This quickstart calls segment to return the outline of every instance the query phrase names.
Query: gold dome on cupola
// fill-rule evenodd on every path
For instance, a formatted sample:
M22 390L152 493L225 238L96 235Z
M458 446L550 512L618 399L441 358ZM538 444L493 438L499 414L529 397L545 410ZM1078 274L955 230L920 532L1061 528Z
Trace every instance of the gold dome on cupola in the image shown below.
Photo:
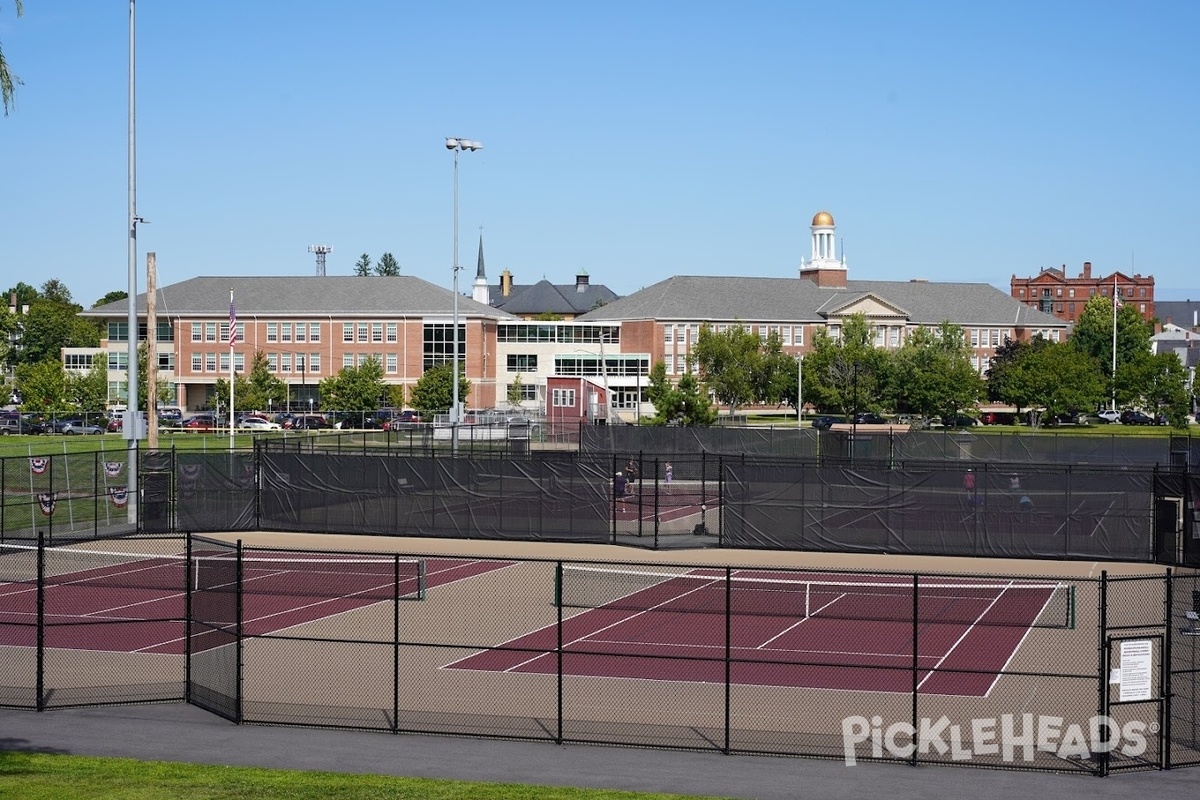
M820 211L813 217L812 224L813 227L834 227L835 225L834 219L830 213L826 211Z

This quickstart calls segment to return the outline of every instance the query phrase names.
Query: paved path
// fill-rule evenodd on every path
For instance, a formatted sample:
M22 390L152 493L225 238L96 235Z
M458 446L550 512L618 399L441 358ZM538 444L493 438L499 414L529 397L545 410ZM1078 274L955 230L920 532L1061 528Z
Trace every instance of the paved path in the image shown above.
M545 785L611 788L765 800L886 798L892 800L969 797L973 800L1011 800L1024 797L1052 797L1056 800L1200 798L1200 768L1116 775L1110 778L931 766L913 767L879 764L848 767L840 762L787 758L775 758L544 743L258 726L238 726L184 703L33 712L0 709L0 750L51 752L183 762L415 776Z

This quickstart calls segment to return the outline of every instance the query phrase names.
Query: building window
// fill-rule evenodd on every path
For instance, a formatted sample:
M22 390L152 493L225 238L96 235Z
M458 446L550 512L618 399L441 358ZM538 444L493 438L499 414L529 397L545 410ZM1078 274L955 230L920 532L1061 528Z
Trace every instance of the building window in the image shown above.
M310 353L307 362L307 369L310 374L320 374L320 353Z
M687 358L683 355L676 355L676 374L686 374L687 370Z
M108 352L108 370L126 370L128 362L128 353L124 351L109 351Z
M354 342L354 327L353 323L343 323L343 342Z
M1090 287L1089 290L1089 296L1095 296L1096 292L1096 288L1094 287Z
M794 345L801 348L804 344L804 338L805 328L802 326L796 326L794 329Z
M398 327L396 322L388 322L387 327L386 341L389 343L394 343L398 342Z
M552 400L553 407L559 407L574 408L576 405L576 391L573 389L553 389Z
M320 324L315 322L309 324L309 341L315 343L320 342Z
M235 352L234 357L234 370L238 373L245 373L245 353Z
M1056 296L1061 298L1063 294L1063 290L1060 286L1056 291Z
M217 372L217 359L215 353L205 353L205 366L207 372Z
M350 353L343 353L343 362L342 364L343 368L352 368L354 365L354 354Z
M217 323L213 322L205 323L205 341L209 342L213 342L217 341Z
M1071 298L1075 298L1075 289L1073 288L1069 288L1068 292L1068 296Z
M161 371L174 371L174 353L170 352L157 352L158 368Z
M93 359L93 354L89 353L77 353L75 354L66 354L64 364L64 368L68 369L83 370L91 370Z
M669 345L673 344L674 340L674 329L672 325L663 325L664 337L664 344Z
M374 343L383 343L383 324L380 322L375 322L371 324L371 341Z
M292 340L293 323L281 323L281 341L289 344Z
M1146 312L1146 304L1140 302L1139 307L1139 311L1143 316Z
M274 353L269 353L267 356L267 362L268 370L272 373L278 373L278 355Z
M1074 316L1076 311L1075 307L1075 303L1070 302L1067 304L1068 310L1068 315Z
M536 373L538 368L538 358L536 354L507 354L507 371L511 373L525 373L532 372Z
M229 352L223 352L219 354L219 370L223 373L228 373L230 370L230 356Z
M357 323L357 341L363 343L368 342L368 323L364 322Z
M199 342L203 340L202 327L201 323L195 322L191 324L191 342Z
M889 347L895 348L899 346L900 342L900 329L897 325L889 328Z
M699 325L695 324L688 327L688 344L691 345L696 343L698 339Z
M396 374L398 371L398 359L396 353L386 353L386 372L389 374Z
M113 342L128 341L128 326L127 322L108 322L108 341Z
M306 340L307 323L300 322L295 324L295 342L305 342Z
M275 343L279 341L278 334L278 323L274 322L268 322L267 325L266 341L269 343Z
M506 396L511 396L515 386L515 391L519 392L520 402L533 401L537 400L536 384L521 383L523 384L509 384L507 388L507 392Z
M283 373L290 373L292 370L292 355L287 353L280 354L280 371Z
M974 348L979 346L979 342L978 329L971 328L970 331L970 345Z
M453 362L453 325L449 323L426 323L423 328L423 370L428 370L441 364ZM465 326L460 321L458 336L458 356L460 360L465 360L466 352L466 343Z
M193 353L191 356L191 370L194 372L201 372L203 368L202 354L198 353Z
M1018 291L1018 297L1020 298L1024 298L1025 296L1025 289L1021 287Z
M1144 298L1147 296L1147 290L1145 287L1141 287L1140 290L1140 296Z

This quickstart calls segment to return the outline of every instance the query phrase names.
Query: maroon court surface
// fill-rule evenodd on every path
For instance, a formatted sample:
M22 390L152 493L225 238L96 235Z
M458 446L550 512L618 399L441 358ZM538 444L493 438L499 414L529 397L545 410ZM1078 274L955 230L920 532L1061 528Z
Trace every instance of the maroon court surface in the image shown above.
M1041 618L1058 587L1014 582L995 584L966 580L917 591L919 625L912 625L913 594L911 583L880 584L881 576L857 576L825 576L796 585L798 597L781 597L778 592L734 591L727 596L723 574L698 569L631 592L587 610L564 608L561 663L565 674L597 677L724 683L727 669L734 684L909 693L915 688L925 694L986 696L1033 626ZM502 672L552 674L559 669L557 626L552 625L447 665L451 668ZM790 574L738 569L733 578L771 583L795 580ZM725 606L728 597L731 607L727 642Z
M185 614L184 559L167 556L75 571L50 577L44 594L45 646L102 651L182 654L185 650L182 621ZM337 564L335 559L322 559L322 566L314 569L312 555L272 553L272 559L247 559L244 566L243 629L247 635L262 635L389 600L396 582L391 560L352 559L355 563ZM36 646L37 590L33 582L0 583L0 646ZM451 558L426 559L426 588L434 588L507 566L507 562ZM416 590L416 579L403 559L399 588L401 594ZM234 617L233 592L227 592L218 603L230 622ZM227 563L214 567L224 573L219 579L232 579L235 574Z

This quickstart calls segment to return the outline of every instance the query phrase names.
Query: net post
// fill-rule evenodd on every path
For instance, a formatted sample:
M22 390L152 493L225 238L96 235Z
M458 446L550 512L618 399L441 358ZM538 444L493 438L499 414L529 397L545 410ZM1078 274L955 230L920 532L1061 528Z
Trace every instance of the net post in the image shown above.
M1098 696L1097 715L1102 718L1106 718L1109 710L1109 699L1108 678L1110 665L1107 624L1107 570L1102 570L1099 583L1098 620ZM1099 753L1096 774L1104 778L1108 773L1108 762L1107 753Z
M563 565L562 561L556 561L555 570L553 594L553 604L560 609L562 608L563 594Z
M1077 621L1076 612L1076 603L1077 599L1076 590L1076 584L1072 582L1068 587L1068 618L1069 622L1068 627L1069 630L1075 630Z
M422 601L426 599L427 582L427 559L418 557L416 565L417 595L417 599Z

